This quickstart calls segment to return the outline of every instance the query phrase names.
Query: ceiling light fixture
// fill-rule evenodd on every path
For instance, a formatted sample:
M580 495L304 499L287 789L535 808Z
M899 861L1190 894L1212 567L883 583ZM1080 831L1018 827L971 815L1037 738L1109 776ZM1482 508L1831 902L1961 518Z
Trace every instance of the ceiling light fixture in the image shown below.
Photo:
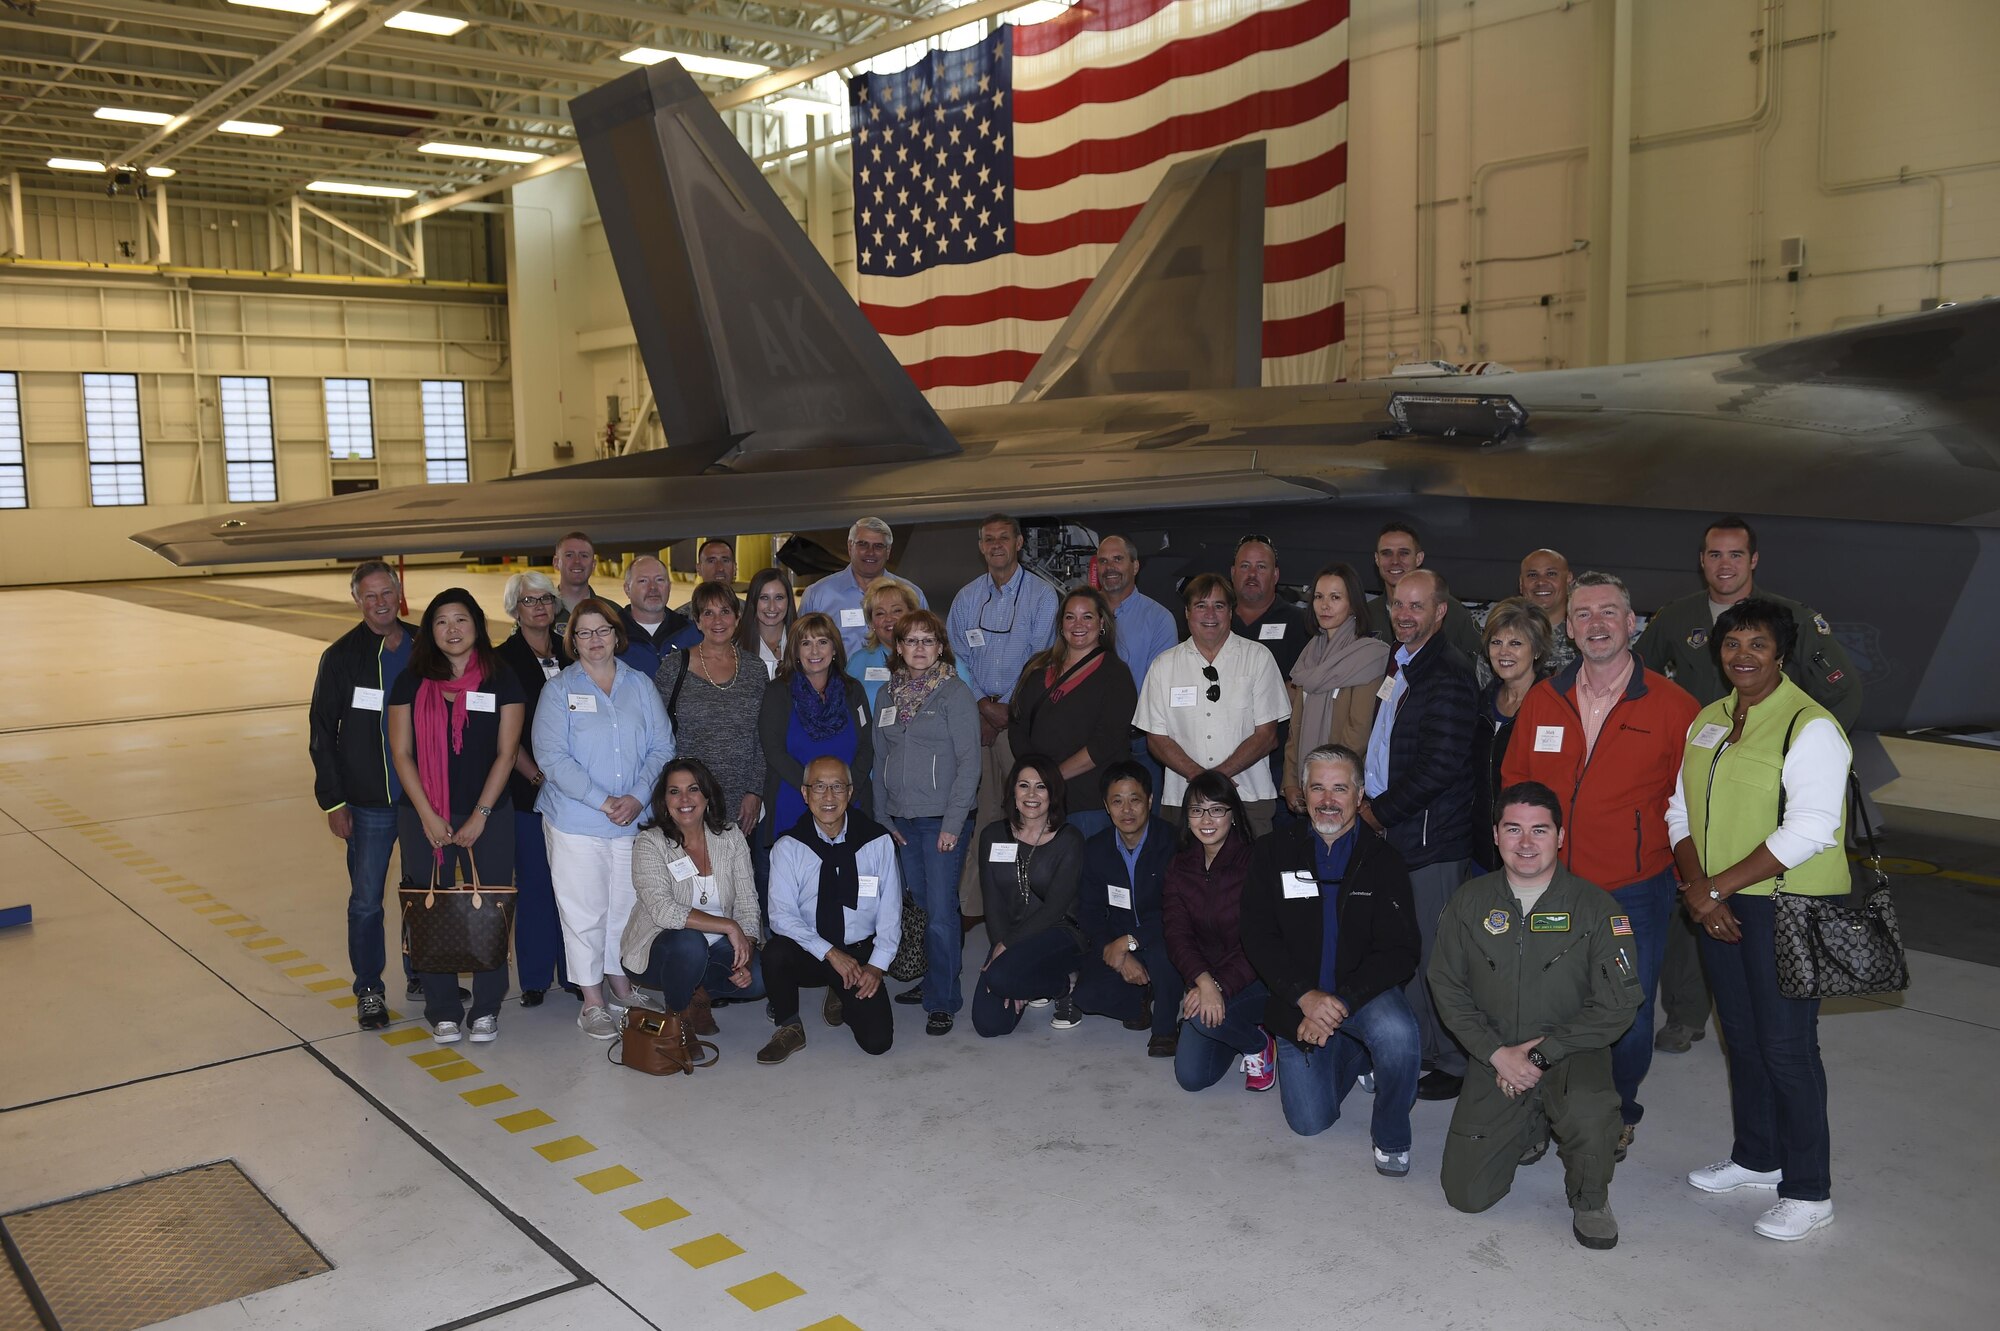
M823 100L794 96L777 96L764 103L772 111L811 114L829 114L838 109L831 103Z
M217 127L221 132L262 137L273 137L284 133L284 126L269 123L241 120L225 120Z
M93 112L95 119L156 126L171 124L180 118L168 113L115 107L99 107Z
M641 46L623 54L618 58L626 62L643 65L654 65L670 59L677 60L690 74L704 74L722 78L747 79L769 73L770 65L716 56L646 47Z
M306 190L314 192L380 198L407 199L415 196L416 190L409 188L392 187L361 183L326 180L314 180L305 185Z
M310 16L318 15L328 7L330 0L230 0L230 3L246 7L260 8Z
M521 150L472 144L433 142L420 145L418 150L423 153L475 160L485 160L524 164L542 160L545 154Z
M160 179L173 177L176 173L176 168L153 166L145 168L145 173L148 177Z
M52 169L68 171L102 173L107 170L106 165L100 161L59 157L47 158L47 166Z
M419 11L409 11L384 21L385 27L447 37L456 35L469 25L469 20Z

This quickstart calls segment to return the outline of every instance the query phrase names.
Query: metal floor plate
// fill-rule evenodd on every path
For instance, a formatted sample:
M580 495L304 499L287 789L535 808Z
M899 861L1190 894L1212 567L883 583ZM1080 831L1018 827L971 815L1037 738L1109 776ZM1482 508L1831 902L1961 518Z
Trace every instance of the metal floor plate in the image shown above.
M12 1214L0 1222L61 1331L127 1331L331 1270L331 1266L232 1161L223 1161Z
M15 1274L10 1263L0 1258L0 1331L43 1331L43 1324Z

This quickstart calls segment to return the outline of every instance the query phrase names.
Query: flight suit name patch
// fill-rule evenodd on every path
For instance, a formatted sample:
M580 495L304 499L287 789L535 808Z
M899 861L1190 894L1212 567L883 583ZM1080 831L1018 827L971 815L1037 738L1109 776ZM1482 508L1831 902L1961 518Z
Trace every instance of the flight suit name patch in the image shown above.
M1569 932L1571 927L1571 918L1568 912L1535 912L1530 915L1529 927L1531 932Z
M1486 929L1490 934L1497 936L1503 934L1508 930L1510 923L1510 917L1507 911L1496 909L1490 911L1483 922Z

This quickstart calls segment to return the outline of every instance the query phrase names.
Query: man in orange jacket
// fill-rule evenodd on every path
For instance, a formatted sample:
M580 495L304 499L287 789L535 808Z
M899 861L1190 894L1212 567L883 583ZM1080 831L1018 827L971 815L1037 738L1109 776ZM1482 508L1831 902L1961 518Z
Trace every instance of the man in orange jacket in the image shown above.
M1501 785L1537 780L1558 793L1568 834L1560 856L1572 873L1611 892L1621 911L1611 919L1614 933L1632 936L1644 996L1631 1027L1612 1047L1613 1079L1620 1097L1622 1125L1614 1159L1624 1159L1644 1109L1635 1099L1653 1053L1654 1000L1676 896L1676 873L1664 817L1698 705L1684 689L1643 665L1630 646L1637 622L1623 581L1610 574L1588 571L1576 578L1568 599L1566 626L1580 657L1575 663L1533 687L1521 706L1502 767ZM1527 1157L1539 1158L1546 1141L1531 1146Z

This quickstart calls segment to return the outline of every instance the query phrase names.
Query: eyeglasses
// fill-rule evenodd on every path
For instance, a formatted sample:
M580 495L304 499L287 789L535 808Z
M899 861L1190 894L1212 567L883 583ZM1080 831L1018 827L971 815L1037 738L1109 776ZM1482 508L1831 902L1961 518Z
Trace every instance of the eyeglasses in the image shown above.
M552 594L523 596L518 603L521 607L548 607L556 605L559 598Z
M611 626L604 626L594 629L571 629L572 636L577 640L586 642L612 638L617 630Z
M839 782L823 782L815 782L807 787L809 793L815 795L824 795L843 792L851 790L851 783L843 781Z
M902 639L902 645L906 647L927 648L936 648L939 644L938 638L930 636L907 636Z
M1203 806L1188 806L1186 812L1190 821L1216 821L1228 819L1231 811L1227 805L1205 805Z
M1219 673L1216 667L1211 664L1203 667L1201 672L1204 678L1210 682L1206 695L1207 700L1211 702L1218 701L1221 695L1219 680Z

